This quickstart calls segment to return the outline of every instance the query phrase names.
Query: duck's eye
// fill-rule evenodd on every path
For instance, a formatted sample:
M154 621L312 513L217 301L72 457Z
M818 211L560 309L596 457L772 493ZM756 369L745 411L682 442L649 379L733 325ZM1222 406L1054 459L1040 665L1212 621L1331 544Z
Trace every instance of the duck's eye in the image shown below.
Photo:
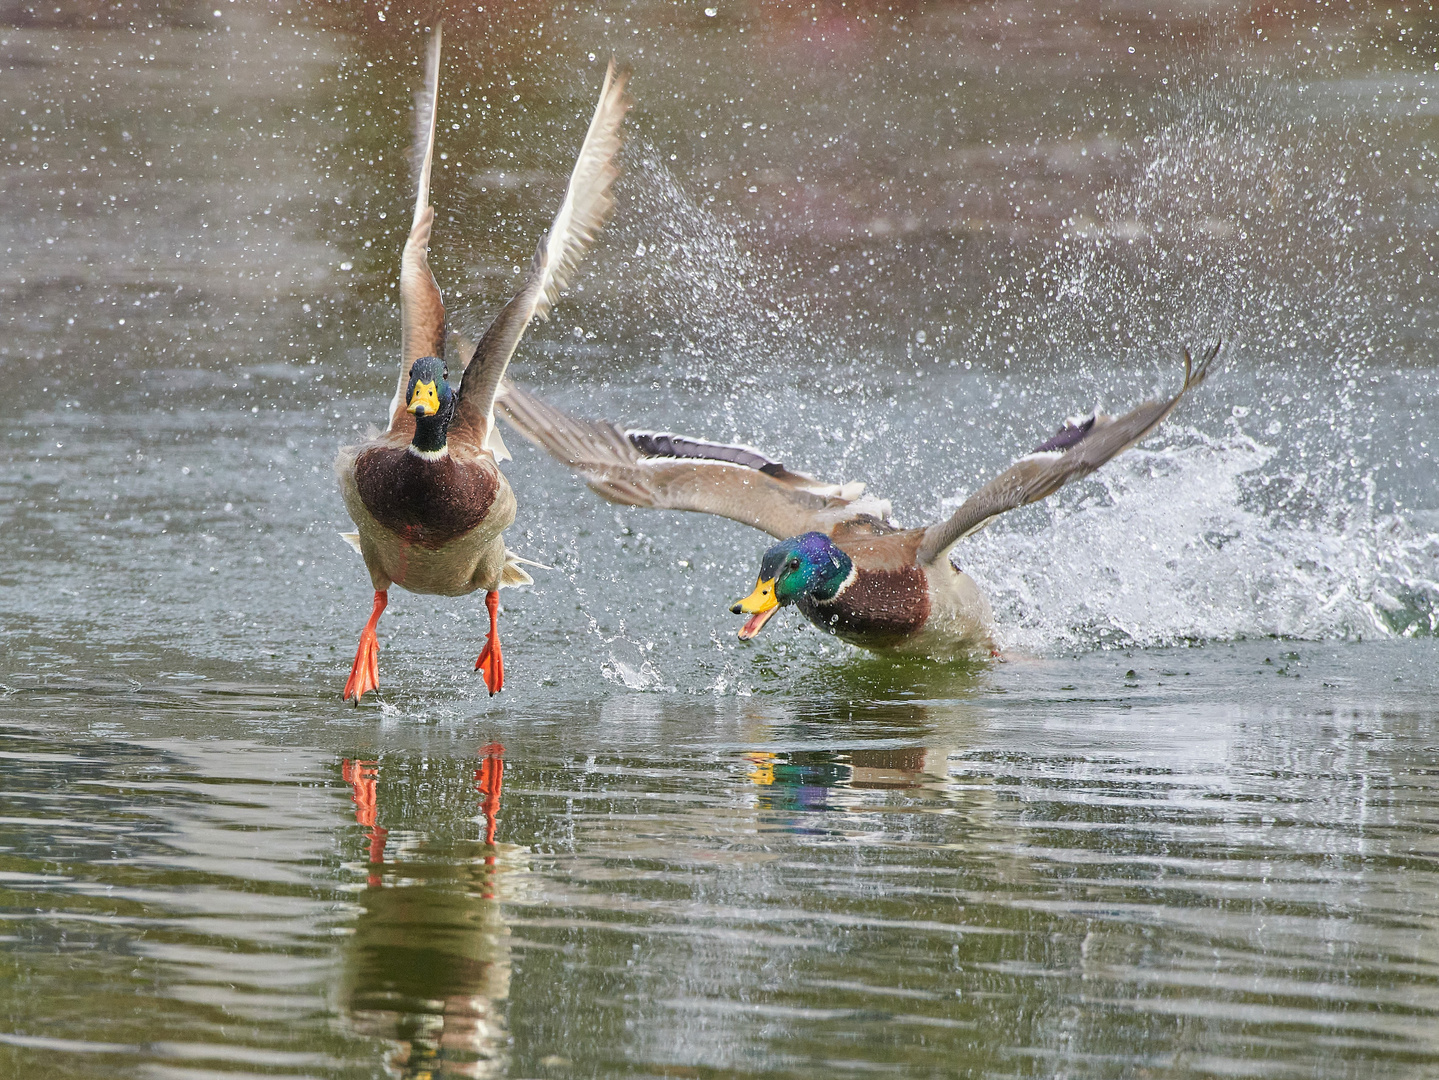
M800 561L797 559L791 559L787 565L787 569L793 571L799 569L800 565Z

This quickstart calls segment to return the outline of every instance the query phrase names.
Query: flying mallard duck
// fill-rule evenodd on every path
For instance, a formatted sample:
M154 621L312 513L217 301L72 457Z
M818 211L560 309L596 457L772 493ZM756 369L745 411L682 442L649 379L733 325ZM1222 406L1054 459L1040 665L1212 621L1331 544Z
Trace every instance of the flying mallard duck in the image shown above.
M947 520L922 528L902 529L888 521L889 502L864 496L861 482L835 486L789 470L748 447L714 443L672 434L623 429L609 422L577 419L508 381L496 403L501 415L528 439L580 474L595 493L618 504L710 513L751 525L781 540L764 552L755 589L730 610L750 616L738 633L741 639L752 639L779 608L793 603L812 624L863 648L947 658L993 648L991 609L972 579L952 565L948 556L954 545L1005 512L1047 497L1066 483L1089 474L1149 433L1172 411L1186 392L1203 382L1220 348L1217 343L1196 365L1184 350L1184 384L1171 399L1146 402L1120 418L1095 414L1067 421L1058 433L975 492Z
M441 294L426 261L434 213L428 202L441 39L438 28L430 41L425 88L418 97L415 152L418 174L414 222L403 252L400 280L402 354L398 381L386 431L360 446L342 448L334 465L356 533L340 534L363 555L375 589L373 611L362 633L343 698L356 700L378 686L377 623L387 604L387 589L395 583L413 592L454 596L485 588L491 628L476 665L492 695L503 687L504 671L497 624L499 587L533 583L517 556L506 548L501 533L514 522L517 502L496 461L508 458L494 421L493 402L508 363L533 316L544 319L614 205L609 189L618 172L613 161L621 143L620 126L629 103L625 91L628 76L609 66L598 103L559 210L538 248L521 288L494 319L475 348L456 390L447 381L445 317Z

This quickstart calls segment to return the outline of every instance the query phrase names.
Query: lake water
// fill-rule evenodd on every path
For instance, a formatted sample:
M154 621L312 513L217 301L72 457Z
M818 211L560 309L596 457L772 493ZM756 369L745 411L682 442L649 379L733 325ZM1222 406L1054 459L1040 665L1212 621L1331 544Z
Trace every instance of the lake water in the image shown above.
M553 209L611 51L632 65L635 102L616 216L550 323L532 329L511 373L579 413L752 444L816 476L866 480L906 524L933 519L1080 408L1122 408L1179 383L1179 347L1225 338L1225 364L1150 441L1041 506L1012 514L955 551L994 602L1004 663L896 663L852 650L785 613L747 645L727 605L750 589L766 538L727 521L611 507L515 436L507 472L521 504L510 546L555 568L504 596L505 692L491 700L472 668L487 625L482 602L394 594L381 627L381 693L356 710L338 700L371 595L329 467L337 448L383 416L399 334L393 282L411 200L404 154L429 8L226 4L125 9L0 7L0 244L0 427L0 1075L23 1077L1115 1076L1426 1077L1439 1069L1439 524L1435 246L1439 216L1439 29L1424 11L1378 6L1317 15L1218 3L814 7L486 5L447 9L432 263L459 324L473 332L506 296Z

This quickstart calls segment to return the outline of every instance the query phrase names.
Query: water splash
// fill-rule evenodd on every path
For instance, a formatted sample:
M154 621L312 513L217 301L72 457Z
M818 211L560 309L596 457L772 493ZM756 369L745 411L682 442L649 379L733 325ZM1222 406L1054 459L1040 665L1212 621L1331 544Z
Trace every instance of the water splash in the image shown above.
M779 263L746 247L737 229L723 222L690 195L664 163L660 151L646 140L638 140L627 154L629 208L618 230L618 241L635 254L624 266L632 314L642 323L651 322L650 335L663 344L663 358L682 362L687 375L709 378L722 374L742 385L764 378L765 368L793 358L793 343L820 344L802 297L786 296L787 275Z
M1018 271L1008 302L979 315L963 354L988 356L1001 372L1012 353L1043 370L1047 356L1117 405L1135 399L1135 370L1148 372L1175 342L1229 341L1227 369L1184 409L1191 428L1166 430L1167 449L1134 451L1027 519L1019 514L962 546L958 555L993 599L1003 639L1023 650L1234 639L1271 634L1308 639L1433 634L1439 624L1439 537L1401 509L1388 449L1374 439L1403 407L1376 372L1379 359L1392 355L1402 315L1391 263L1375 255L1393 236L1381 222L1387 191L1370 164L1363 132L1341 115L1318 125L1296 114L1293 86L1235 78L1211 81L1168 98L1153 133L1136 145L1134 179L1109 191L1094 218L1072 220L1060 243ZM783 373L832 352L834 343L799 299L785 301L786 275L745 250L739 234L690 197L648 147L637 170L636 223L625 238L652 261L636 293L645 307L669 318L683 345L672 359L688 378L738 370L737 383L763 372L767 393ZM1429 380L1429 372L1408 371L1405 395ZM877 421L862 405L848 420L857 428ZM1432 489L1417 495L1420 506L1432 505ZM892 367L893 355L863 359Z
M1439 624L1439 535L1417 528L1397 515L1375 514L1372 501L1330 507L1323 522L1291 521L1254 505L1253 483L1274 485L1276 450L1236 431L1213 439L1191 429L1182 434L1187 445L1159 450L1132 450L1066 498L1051 501L1040 529L980 534L961 551L966 567L991 598L1006 646L1028 653L1085 647L1154 646L1270 635L1307 639L1432 635Z
M1096 221L1078 221L1043 270L1055 287L1035 314L1046 342L1068 360L1118 353L1133 363L1166 336L1230 340L1229 370L1207 388L1210 398L1234 400L1221 438L1188 430L1175 450L1131 454L1105 468L1090 494L1059 500L1039 537L1002 529L971 546L967 555L1018 647L1034 649L1113 643L1155 644L1271 634L1307 638L1433 634L1439 621L1439 537L1398 512L1400 468L1383 475L1388 450L1373 437L1404 410L1381 385L1377 358L1392 356L1402 315L1394 261L1376 255L1393 237L1384 224L1385 197L1362 131L1342 115L1321 126L1295 118L1292 88L1230 77L1176 96L1156 133L1142 141L1138 180L1111 190ZM1429 382L1429 372L1408 372L1409 383Z
M601 667L601 673L608 681L620 684L629 690L646 692L665 691L673 692L675 688L671 686L666 686L662 675L652 662L647 659L641 660L637 665L629 663L610 652L607 661Z

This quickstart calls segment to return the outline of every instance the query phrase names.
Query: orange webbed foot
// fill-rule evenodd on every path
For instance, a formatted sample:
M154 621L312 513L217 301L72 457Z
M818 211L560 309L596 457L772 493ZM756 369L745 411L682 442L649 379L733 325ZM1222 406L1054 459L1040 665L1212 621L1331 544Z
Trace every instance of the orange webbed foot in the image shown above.
M502 690L504 681L504 666L498 631L498 591L487 592L486 603L490 619L490 630L484 647L476 661L475 668L481 672L491 697Z
M376 628L379 619L387 604L387 594L383 591L376 591L372 614L361 634L354 662L342 696L342 700L354 700L357 705L365 693L378 689L378 656L379 650Z
M357 705L365 693L378 689L378 642L376 632L367 628L362 632L353 666L343 692L343 701L353 698Z

